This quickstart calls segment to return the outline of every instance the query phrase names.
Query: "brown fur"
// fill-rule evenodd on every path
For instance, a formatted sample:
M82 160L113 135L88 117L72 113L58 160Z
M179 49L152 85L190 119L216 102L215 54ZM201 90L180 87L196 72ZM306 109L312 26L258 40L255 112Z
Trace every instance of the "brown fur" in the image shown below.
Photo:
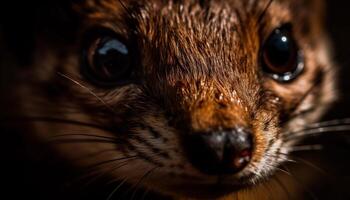
M148 174L139 185L143 188L174 197L199 197L217 178L202 174L189 163L183 145L182 136L194 132L203 132L222 128L249 127L253 130L255 146L252 160L245 170L228 178L229 181L246 185L255 185L275 172L278 166L287 159L284 151L294 144L286 144L283 140L287 133L303 128L306 124L316 122L336 95L334 91L335 84L331 80L335 73L334 67L328 52L328 41L322 25L322 13L319 1L289 0L275 0L263 15L263 11L270 1L240 1L236 0L222 1L167 1L159 0L149 1L87 0L80 2L72 3L71 8L79 23L77 30L59 30L73 33L75 41L59 43L45 32L39 31L36 43L34 62L29 73L31 83L19 86L17 96L20 100L21 115L46 117L77 121L96 125L96 127L38 121L30 124L31 136L40 141L45 141L55 136L65 134L92 134L102 137L112 137L121 143L61 143L48 146L78 168L121 157L137 155L138 159L133 159L126 165L111 171L118 162L99 166L96 170L107 174L111 180L125 181L132 185L137 183L144 174ZM80 52L84 35L96 26L110 29L135 43L139 64L135 67L137 82L112 89L99 88L88 81L80 74ZM306 69L295 81L282 84L271 79L262 72L259 60L261 46L272 31L284 23L292 23L295 37L304 54ZM242 195L249 199L251 194L233 191L240 200ZM96 156L85 157L109 149L116 149ZM71 139L90 139L92 138L75 135ZM52 88L42 86L54 86L58 92L51 94ZM296 114L307 110L305 114L292 118Z

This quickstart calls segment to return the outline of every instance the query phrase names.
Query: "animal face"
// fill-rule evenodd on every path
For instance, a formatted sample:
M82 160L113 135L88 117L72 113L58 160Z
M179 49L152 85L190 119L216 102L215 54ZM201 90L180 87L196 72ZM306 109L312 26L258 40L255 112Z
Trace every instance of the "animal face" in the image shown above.
M334 86L331 80L334 75L334 67L327 52L328 42L321 23L320 2L299 0L201 1L131 1L106 0L100 1L88 0L69 3L70 13L76 17L76 27L60 27L58 32L71 33L73 40L60 40L50 31L39 31L36 44L34 62L31 68L31 78L34 83L21 86L22 112L32 117L42 117L49 120L36 120L31 126L33 134L38 140L59 140L59 143L50 143L50 147L79 169L88 166L94 166L94 172L106 174L111 180L133 184L165 194L178 196L223 195L257 183L274 173L280 164L287 160L289 151L298 140L296 132L309 123L316 121L335 97ZM209 188L217 188L212 192L206 192Z

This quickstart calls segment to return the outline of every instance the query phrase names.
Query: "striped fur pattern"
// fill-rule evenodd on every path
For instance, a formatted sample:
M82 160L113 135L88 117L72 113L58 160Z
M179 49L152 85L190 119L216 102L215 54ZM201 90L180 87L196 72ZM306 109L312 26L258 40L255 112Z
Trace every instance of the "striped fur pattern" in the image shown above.
M36 119L27 124L31 137L38 141L61 141L49 143L48 147L78 170L94 165L92 177L103 174L117 185L122 183L176 198L222 197L231 193L237 194L242 188L260 184L277 171L279 165L287 161L289 152L298 141L289 139L293 133L318 120L336 96L334 78L336 70L328 50L329 44L322 25L322 7L320 1L314 0L229 0L225 1L205 0L134 0L87 0L69 2L69 13L76 17L76 31L59 27L58 33L63 32L71 34L73 40L59 40L49 31L38 30L33 61L29 71L20 72L28 77L18 88L17 96L19 100L21 115ZM221 128L234 128L238 126L250 127L253 131L254 149L252 161L242 172L222 178L222 187L215 195L211 192L218 182L218 177L203 174L192 166L183 147L183 136L194 131L198 132ZM86 80L81 73L81 49L85 36L91 31L100 28L109 29L134 44L133 48L136 53L135 81L112 88L101 88ZM297 79L288 83L277 83L261 71L260 49L271 32L285 23L293 24L293 33L305 59L305 70ZM116 197L120 191L116 190L110 195Z

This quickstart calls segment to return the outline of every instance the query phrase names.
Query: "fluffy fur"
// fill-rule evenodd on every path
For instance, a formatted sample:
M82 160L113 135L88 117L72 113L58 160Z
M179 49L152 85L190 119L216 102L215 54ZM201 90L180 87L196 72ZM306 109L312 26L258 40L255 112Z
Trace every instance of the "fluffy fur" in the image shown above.
M293 133L318 120L336 96L333 78L336 70L328 51L329 46L322 24L322 7L320 1L292 0L260 0L196 1L154 0L150 1L86 0L84 1L62 2L70 16L74 16L75 26L50 27L51 31L43 30L39 27L36 33L33 61L28 71L18 71L28 77L16 89L20 116L32 120L27 123L28 137L41 142L51 141L46 147L54 151L54 156L61 157L74 168L81 169L93 166L92 177L102 174L118 185L122 183L176 198L195 198L233 196L250 196L243 190L252 186L258 188L261 182L269 179L288 158L289 152L299 140L290 138ZM233 128L237 126L252 127L254 140L254 151L252 161L242 172L221 179L221 188L217 188L218 177L205 175L192 166L187 157L183 142L184 134L221 128ZM138 62L135 68L135 82L109 89L97 87L81 76L81 52L86 34L98 28L110 29L134 44L135 58ZM294 81L287 83L276 82L262 72L260 60L260 49L271 32L284 23L291 23L296 40L304 55L306 70ZM120 191L115 191L110 195L118 199Z

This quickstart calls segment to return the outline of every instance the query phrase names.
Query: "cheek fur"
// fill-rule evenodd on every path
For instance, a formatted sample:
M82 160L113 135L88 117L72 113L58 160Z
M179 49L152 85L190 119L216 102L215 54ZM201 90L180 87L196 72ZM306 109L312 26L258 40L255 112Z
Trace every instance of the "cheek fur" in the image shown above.
M36 122L27 122L31 137L38 141L50 141L46 148L52 150L53 154L79 171L89 168L93 171L88 177L104 174L112 181L120 182L173 196L186 196L190 195L177 187L186 184L195 191L196 186L210 185L210 189L227 184L230 190L223 193L235 192L248 185L257 185L279 170L280 165L287 161L289 152L299 140L290 141L286 139L293 132L304 128L310 123L317 121L336 97L334 78L336 72L329 68L334 67L330 59L327 42L322 38L318 42L320 46L307 45L310 38L300 33L299 23L295 23L292 8L293 1L271 1L270 7L266 7L266 1L251 1L244 3L233 1L222 2L216 1L179 1L152 1L144 2L108 0L102 3L88 0L80 3L74 3L72 11L81 19L78 36L87 29L96 26L106 27L128 39L135 39L142 57L135 73L138 79L138 83L110 89L100 88L86 81L79 71L81 66L79 41L73 44L60 44L49 36L38 39L35 54L31 81L36 83L20 85L17 92L21 113L37 118ZM253 130L254 148L252 159L245 169L238 173L229 175L223 178L202 173L191 162L183 145L182 135L214 129L231 129L238 125L248 126ZM296 38L305 52L306 70L299 78L288 84L282 84L261 76L257 65L257 49L262 46L259 34L268 35L273 29L290 20L294 23L297 31ZM306 94L315 81L320 70L325 74L317 88L298 104L298 97ZM262 24L257 24L257 16L263 16ZM293 113L303 113L295 118L291 117ZM319 38L320 33L314 30L315 38ZM200 149L203 145L190 147ZM207 190L200 187L199 193ZM51 88L56 88L54 95ZM174 125L175 120L181 121Z

